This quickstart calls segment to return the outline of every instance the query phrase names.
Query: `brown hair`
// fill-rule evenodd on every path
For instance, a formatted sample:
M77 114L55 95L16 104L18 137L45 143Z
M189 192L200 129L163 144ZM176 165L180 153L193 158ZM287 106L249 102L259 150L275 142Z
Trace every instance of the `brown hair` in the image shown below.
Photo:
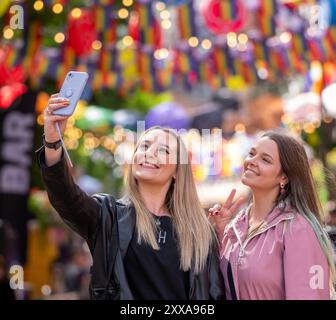
M303 145L293 137L277 132L267 132L261 136L266 137L272 140L277 144L282 172L288 177L288 182L285 188L285 192L279 196L279 201L283 200L288 200L293 208L309 222L313 229L327 258L330 270L331 289L336 279L332 245L328 235L322 226L323 222L323 213L322 206L318 197L307 155Z

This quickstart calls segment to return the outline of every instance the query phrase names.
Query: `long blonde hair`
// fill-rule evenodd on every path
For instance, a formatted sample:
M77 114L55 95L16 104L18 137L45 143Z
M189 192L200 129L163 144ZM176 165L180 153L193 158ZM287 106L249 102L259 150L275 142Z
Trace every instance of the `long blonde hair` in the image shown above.
M161 130L170 134L176 138L177 142L177 166L175 183L173 180L166 195L165 203L171 215L173 225L177 238L180 255L180 268L185 271L192 269L196 274L203 270L206 264L207 258L213 244L214 239L214 231L201 205L198 197L190 163L185 145L179 135L172 129L156 126L148 129L141 135L136 145L132 160L133 164L134 155L139 146L140 141L149 131L156 130ZM138 236L138 243L144 242L148 244L155 250L159 249L156 237L157 229L154 218L145 205L139 191L137 182L132 173L132 165L130 163L126 182L127 190L127 195L134 206L136 214L136 228ZM181 163L181 157L187 160Z
M261 137L267 137L275 142L278 146L280 161L283 173L288 177L288 183L285 188L285 192L280 196L279 201L287 199L289 200L293 208L307 220L312 227L315 233L328 262L330 273L330 289L333 296L335 292L334 286L336 282L336 276L335 265L333 257L333 248L329 236L322 226L323 224L323 210L317 194L312 174L304 147L292 137L282 134L274 132L268 132Z

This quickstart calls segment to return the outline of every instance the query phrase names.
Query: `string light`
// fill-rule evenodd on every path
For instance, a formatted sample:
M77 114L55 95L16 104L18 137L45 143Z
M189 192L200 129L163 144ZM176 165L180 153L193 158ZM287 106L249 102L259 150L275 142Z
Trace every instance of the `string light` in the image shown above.
M285 44L290 42L292 37L291 33L287 32L283 32L282 34L281 32L280 38L279 36L281 42Z
M208 39L204 39L201 44L204 49L209 50L212 46L212 42Z
M164 10L160 12L160 15L161 19L166 20L170 18L170 12L168 10Z
M199 42L198 38L194 37L190 37L188 41L189 45L192 47L197 47L199 43Z
M122 41L125 46L130 46L132 45L134 41L132 37L128 35L124 37Z
M61 32L60 32L56 34L54 38L55 42L58 43L63 43L65 39L65 35Z
M123 8L119 10L118 13L119 18L124 19L126 19L129 15L129 11L125 8Z
M170 20L163 20L161 23L162 28L166 30L171 28L172 24Z
M102 42L98 40L95 40L94 42L93 40L92 47L94 50L100 50L102 47Z
M236 33L232 32L229 32L227 35L227 42L228 46L232 48L237 46L237 37Z
M248 40L248 36L244 33L242 33L238 35L238 42L242 44L247 44Z
M35 1L33 6L36 11L39 11L43 9L44 5L43 1L39 0L37 1Z
M71 12L71 16L76 19L81 17L82 13L82 10L78 8L74 8Z
M63 5L59 3L56 3L52 8L53 12L56 14L60 14L63 10Z
M168 49L164 48L163 48L156 50L154 53L154 57L158 60L166 59L169 55L169 53Z
M122 1L124 6L128 7L133 5L133 0L124 0Z
M3 34L4 38L8 40L12 38L13 38L14 34L14 32L10 27L6 27L3 32Z
M164 3L160 1L156 3L156 9L159 11L161 11L165 9L166 7L165 3Z

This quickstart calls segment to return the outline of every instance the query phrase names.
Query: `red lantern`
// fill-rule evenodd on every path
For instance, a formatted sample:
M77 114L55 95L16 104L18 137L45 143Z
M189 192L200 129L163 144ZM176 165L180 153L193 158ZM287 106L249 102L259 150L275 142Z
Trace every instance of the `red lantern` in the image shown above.
M216 34L219 34L239 31L244 25L246 21L247 12L241 0L232 1L228 0L209 0L201 9L204 18L207 25L212 32ZM235 17L230 20L225 20L222 14L223 6L224 2L234 7Z
M68 42L70 46L74 51L76 55L81 56L85 55L91 52L92 47L92 43L97 39L97 32L96 30L94 13L85 9L81 9L81 13L78 17L74 17L70 13L68 21Z

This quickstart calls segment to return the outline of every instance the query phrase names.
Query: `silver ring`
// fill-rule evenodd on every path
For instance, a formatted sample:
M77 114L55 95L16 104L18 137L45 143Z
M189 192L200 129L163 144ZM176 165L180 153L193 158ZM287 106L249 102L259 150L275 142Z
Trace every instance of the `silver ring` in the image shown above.
M51 112L48 105L46 109L47 114L51 115Z

